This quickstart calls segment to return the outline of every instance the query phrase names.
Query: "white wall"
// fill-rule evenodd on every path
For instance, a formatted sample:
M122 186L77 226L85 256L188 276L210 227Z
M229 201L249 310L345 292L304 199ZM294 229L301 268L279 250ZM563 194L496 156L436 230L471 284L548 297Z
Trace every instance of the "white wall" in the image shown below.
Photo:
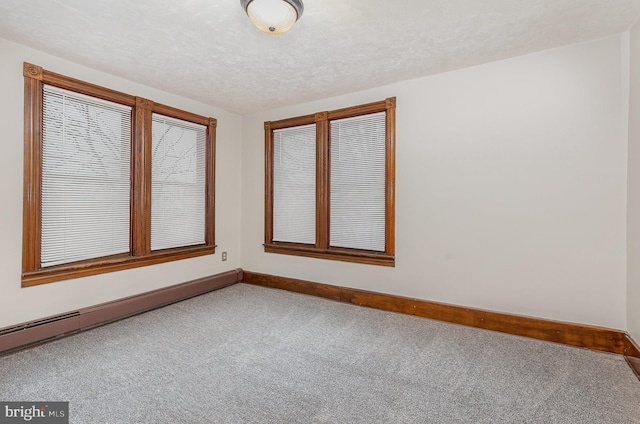
M626 122L622 119L626 92L622 35L598 40L314 102L245 116L243 121L242 178L242 266L247 270L524 315L626 329ZM264 152L263 122L385 99L397 96L397 151L396 268L390 268L263 253Z
M629 140L628 175L628 216L627 220L628 234L627 269L628 273L627 304L627 319L628 331L636 341L640 341L640 24L636 24L630 33L631 37L630 54L631 65L630 76Z
M623 35L474 67L311 103L248 115L243 117L106 74L0 39L0 124L3 129L3 153L0 157L0 327L80 308L236 268L518 314L626 329L640 340L640 266L634 266L634 258L640 259L640 226L632 222L640 208L640 168L640 81L636 76L640 67L640 29L632 30L631 111L629 158L629 285L626 280L626 105L627 87ZM22 213L23 111L22 61L32 62L46 69L218 119L216 237L219 247L215 255L20 289ZM385 99L397 96L397 141L396 268L390 268L263 253L264 152L262 122ZM222 263L219 252L229 251L229 261Z
M240 267L240 179L242 119L237 115L68 62L44 53L0 39L0 126L2 130L0 167L0 328L25 321L68 311L230 270ZM219 247L216 254L141 268L64 281L28 288L21 288L22 203L23 165L23 86L22 67L24 61L39 65L46 69L134 95L142 96L161 103L218 119L217 135L216 240ZM221 262L220 251L228 251L229 261Z

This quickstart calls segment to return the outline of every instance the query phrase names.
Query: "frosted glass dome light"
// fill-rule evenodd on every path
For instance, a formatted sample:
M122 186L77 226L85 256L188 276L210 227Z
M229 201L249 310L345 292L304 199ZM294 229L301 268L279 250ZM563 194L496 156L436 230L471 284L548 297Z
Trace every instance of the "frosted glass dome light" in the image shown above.
M241 4L254 26L266 33L273 34L280 34L285 32L292 28L296 21L301 17L304 7L301 0L241 0Z

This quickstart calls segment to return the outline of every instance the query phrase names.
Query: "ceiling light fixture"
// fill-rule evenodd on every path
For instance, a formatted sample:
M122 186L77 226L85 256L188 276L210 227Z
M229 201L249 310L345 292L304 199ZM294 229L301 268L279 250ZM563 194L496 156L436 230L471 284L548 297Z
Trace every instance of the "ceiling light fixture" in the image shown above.
M302 15L304 8L302 0L241 0L241 4L254 26L266 33L273 34L280 34L285 32L292 28L295 23Z

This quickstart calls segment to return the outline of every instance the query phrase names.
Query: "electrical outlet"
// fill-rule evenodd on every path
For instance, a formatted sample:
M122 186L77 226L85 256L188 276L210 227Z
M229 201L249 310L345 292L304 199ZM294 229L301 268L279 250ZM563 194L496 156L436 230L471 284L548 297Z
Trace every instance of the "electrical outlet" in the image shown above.
M227 253L228 252L224 251L221 256L222 256L222 261L226 261L227 259Z

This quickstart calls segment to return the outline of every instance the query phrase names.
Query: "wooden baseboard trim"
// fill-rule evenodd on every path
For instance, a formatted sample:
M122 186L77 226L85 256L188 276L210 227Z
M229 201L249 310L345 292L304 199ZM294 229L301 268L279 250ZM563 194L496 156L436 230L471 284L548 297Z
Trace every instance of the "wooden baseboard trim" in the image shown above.
M640 347L633 339L629 334L626 334L625 343L625 349L624 353L625 359L638 378L640 379Z
M243 274L241 268L164 288L61 314L0 329L0 354L5 354L45 341L62 336L72 334L160 307L211 291L234 284L242 280Z
M601 327L541 319L464 307L349 288L252 272L244 270L244 283L285 290L382 310L406 314L458 324L574 346L619 354L624 354L628 342L627 336L623 331Z

